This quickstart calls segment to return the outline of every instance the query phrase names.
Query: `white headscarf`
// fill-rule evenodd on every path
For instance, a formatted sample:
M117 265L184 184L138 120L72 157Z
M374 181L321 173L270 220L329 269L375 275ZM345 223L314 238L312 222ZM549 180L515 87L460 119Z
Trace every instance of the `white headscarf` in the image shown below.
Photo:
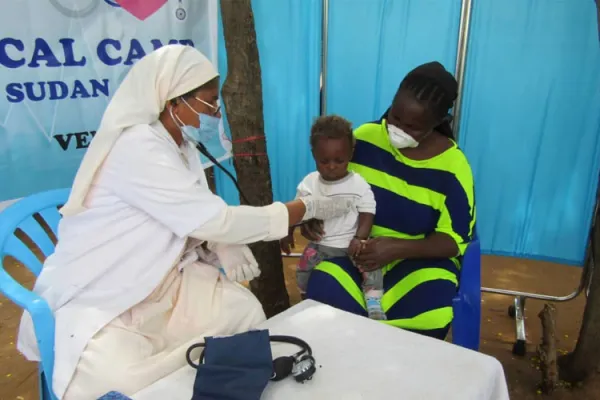
M126 128L140 124L150 124L157 121L168 100L174 99L199 87L219 76L213 64L201 53L193 47L181 45L167 45L145 56L132 67L115 93L105 111L100 126L85 155L77 172L69 199L61 210L63 216L74 215L85 210L84 201L96 174L111 150L119 136Z

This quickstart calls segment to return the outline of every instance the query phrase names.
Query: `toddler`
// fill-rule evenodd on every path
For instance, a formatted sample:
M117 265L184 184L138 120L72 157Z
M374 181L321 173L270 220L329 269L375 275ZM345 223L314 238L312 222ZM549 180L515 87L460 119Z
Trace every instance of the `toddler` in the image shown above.
M353 155L354 141L351 123L338 116L324 116L317 119L311 129L310 143L317 170L306 176L297 188L297 196L314 195L327 197L342 196L356 198L357 211L332 219L324 221L323 229L324 233L319 241L309 243L303 253L297 266L296 279L303 298L311 272L319 262L332 258L348 256L352 259L358 255L369 236L373 223L376 205L373 193L369 185L359 174L348 171L348 165ZM370 319L387 319L381 307L381 298L383 294L383 279L381 269L376 271L363 273L363 290ZM291 227L287 237L281 241L282 250L288 254L294 245L293 237L294 227Z

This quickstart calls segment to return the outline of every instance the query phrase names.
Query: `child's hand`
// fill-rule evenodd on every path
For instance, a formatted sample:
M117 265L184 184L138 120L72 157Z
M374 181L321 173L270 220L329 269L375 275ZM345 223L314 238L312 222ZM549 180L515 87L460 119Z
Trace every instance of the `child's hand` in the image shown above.
M295 243L293 235L290 235L280 240L280 245L281 251L288 255L292 254L291 253L291 249L295 249Z
M354 258L358 256L362 250L366 241L367 240L361 240L357 238L353 238L350 244L348 249L348 253L351 258Z

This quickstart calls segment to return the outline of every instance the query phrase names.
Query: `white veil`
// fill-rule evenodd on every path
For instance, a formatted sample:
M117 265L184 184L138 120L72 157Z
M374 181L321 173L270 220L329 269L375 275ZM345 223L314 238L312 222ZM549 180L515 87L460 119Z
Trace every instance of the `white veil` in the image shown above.
M213 64L201 53L191 46L177 45L167 45L145 56L132 67L112 98L105 111L100 126L83 159L76 175L68 201L60 211L65 216L77 214L85 210L84 201L97 172L110 152L119 136L125 129L138 124L150 124L156 121L168 100L175 98L203 85L219 75Z

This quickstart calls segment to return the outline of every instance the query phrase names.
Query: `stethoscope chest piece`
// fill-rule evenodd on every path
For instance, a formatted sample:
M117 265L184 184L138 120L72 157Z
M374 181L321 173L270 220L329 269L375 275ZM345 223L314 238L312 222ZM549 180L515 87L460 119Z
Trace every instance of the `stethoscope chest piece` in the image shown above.
M179 0L179 5L177 9L175 10L175 14L176 18L180 20L184 20L186 18L187 14L186 10L184 9L182 4L182 0Z

